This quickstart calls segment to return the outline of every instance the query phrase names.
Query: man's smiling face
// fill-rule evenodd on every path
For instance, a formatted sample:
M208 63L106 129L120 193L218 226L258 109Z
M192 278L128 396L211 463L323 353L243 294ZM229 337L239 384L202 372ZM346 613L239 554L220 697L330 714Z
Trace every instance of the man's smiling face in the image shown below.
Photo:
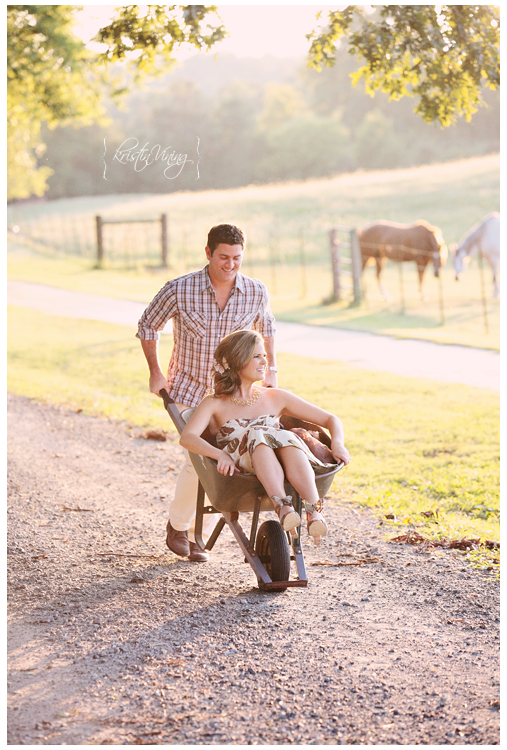
M209 272L211 280L219 283L228 282L233 282L241 266L243 255L243 246L239 244L232 245L219 243L212 254L208 246L205 250L209 264Z

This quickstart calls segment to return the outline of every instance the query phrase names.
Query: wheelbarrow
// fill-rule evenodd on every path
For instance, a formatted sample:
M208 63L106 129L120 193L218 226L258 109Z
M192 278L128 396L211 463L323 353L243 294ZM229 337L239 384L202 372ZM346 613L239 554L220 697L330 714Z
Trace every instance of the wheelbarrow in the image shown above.
M263 486L255 475L237 473L232 476L221 475L217 469L217 462L209 457L189 453L199 480L196 502L195 542L201 549L212 550L225 524L229 527L242 551L245 561L249 563L257 578L259 589L267 591L283 591L290 587L306 587L308 582L301 543L301 525L294 536L284 531L278 520L266 520L259 526L260 511L273 511L273 505ZM175 403L163 388L160 392L165 407L180 435L194 409L188 408L180 413ZM284 430L299 427L318 431L320 441L330 447L330 436L318 426L311 423L284 415L279 419ZM315 476L319 497L324 497L331 485L335 475L345 464L341 462L330 471ZM203 519L205 514L219 514L220 518L206 544L202 540ZM294 509L302 518L303 508L302 498L286 479L285 493L292 496ZM252 518L249 538L239 523L239 513L252 512ZM289 580L292 559L295 563L297 578ZM206 432L201 436L213 444L213 439ZM205 494L211 504L205 506Z

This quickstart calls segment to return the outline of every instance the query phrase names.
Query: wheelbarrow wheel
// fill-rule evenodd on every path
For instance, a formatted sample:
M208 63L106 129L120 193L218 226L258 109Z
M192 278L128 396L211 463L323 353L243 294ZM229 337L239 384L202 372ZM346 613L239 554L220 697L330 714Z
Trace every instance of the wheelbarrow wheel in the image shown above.
M288 581L290 573L290 553L286 533L278 522L273 520L267 520L259 527L256 538L255 550L272 581ZM259 588L263 588L262 581L259 579ZM282 591L287 589L276 589Z

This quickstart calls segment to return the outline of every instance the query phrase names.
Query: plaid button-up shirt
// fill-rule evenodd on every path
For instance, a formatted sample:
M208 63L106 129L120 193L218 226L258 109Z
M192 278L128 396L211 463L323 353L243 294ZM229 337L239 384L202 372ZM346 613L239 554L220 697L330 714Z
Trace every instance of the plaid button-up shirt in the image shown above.
M269 299L266 287L262 282L238 273L225 308L221 311L216 299L207 266L200 270L168 281L145 310L139 322L137 337L146 340L156 340L169 319L173 320L174 345L167 376L170 389L169 394L174 401L192 407L196 406L211 389L211 372L214 351L224 336L234 331L244 329L256 329L265 339L275 334L274 319L269 306Z

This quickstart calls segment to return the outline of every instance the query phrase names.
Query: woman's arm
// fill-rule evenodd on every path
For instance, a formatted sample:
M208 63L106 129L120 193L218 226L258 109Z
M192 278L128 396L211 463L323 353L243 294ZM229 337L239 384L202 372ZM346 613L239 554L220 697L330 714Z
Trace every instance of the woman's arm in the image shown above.
M233 475L235 471L239 471L235 465L233 459L225 452L213 446L201 437L202 434L209 424L214 413L214 396L208 396L197 406L188 422L185 426L180 436L179 444L190 452L209 457L216 460L219 473Z
M283 404L281 413L313 423L328 430L331 436L331 451L336 460L342 461L347 465L350 461L350 456L348 451L344 445L345 438L343 424L340 418L320 408L289 392L279 389L279 393Z

